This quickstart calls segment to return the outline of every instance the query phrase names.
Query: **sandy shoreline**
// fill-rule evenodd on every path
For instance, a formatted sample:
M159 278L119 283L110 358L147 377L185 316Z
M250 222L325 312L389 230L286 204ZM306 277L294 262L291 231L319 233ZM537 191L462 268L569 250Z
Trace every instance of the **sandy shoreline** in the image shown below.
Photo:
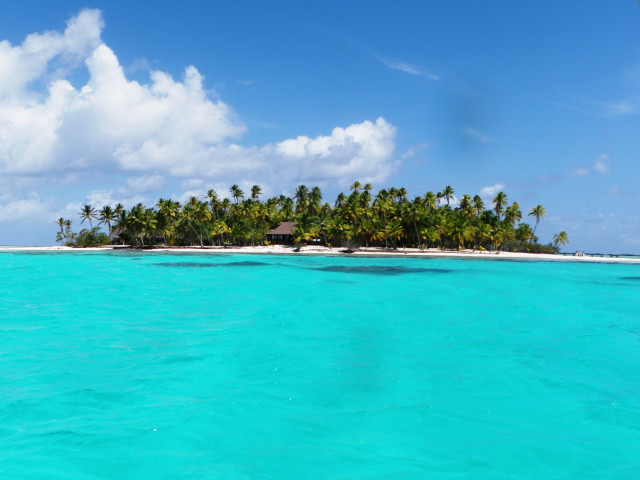
M395 250L389 250L363 247L352 253L345 253L343 248L316 246L303 246L300 252L295 252L293 247L278 245L270 246L240 247L206 247L202 248L192 247L170 248L158 247L143 251L147 252L168 253L231 254L303 255L325 255L329 256L340 255L372 257L385 257L462 258L539 261L587 262L610 263L640 263L640 258L598 256L582 255L584 256L522 253L510 252L495 252L464 250L458 251L433 249L421 250L413 248L402 248ZM0 251L45 251L68 252L88 252L130 250L121 246L107 246L95 248L76 248L59 246L37 247L13 246L0 246Z

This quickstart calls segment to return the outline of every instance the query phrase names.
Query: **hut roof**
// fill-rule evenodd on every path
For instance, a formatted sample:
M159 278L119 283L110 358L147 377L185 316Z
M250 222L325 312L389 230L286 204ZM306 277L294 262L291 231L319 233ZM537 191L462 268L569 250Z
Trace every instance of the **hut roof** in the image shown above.
M293 235L293 229L295 228L296 224L295 222L282 222L279 226L272 230L268 232L271 235Z

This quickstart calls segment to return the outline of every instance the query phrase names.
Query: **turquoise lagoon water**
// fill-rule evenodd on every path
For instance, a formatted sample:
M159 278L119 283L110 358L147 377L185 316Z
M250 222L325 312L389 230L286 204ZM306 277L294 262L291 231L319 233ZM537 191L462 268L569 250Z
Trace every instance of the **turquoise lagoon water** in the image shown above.
M439 259L368 258L224 255L172 255L141 253L68 253L4 252L0 260L0 478L16 479L541 479L637 478L640 471L640 265L586 264Z

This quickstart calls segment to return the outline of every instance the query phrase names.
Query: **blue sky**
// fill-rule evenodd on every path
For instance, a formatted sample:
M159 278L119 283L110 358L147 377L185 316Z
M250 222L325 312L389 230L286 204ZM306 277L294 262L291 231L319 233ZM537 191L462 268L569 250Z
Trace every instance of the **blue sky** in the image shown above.
M78 229L80 204L155 202L159 197L187 198L214 188L224 194L234 182L246 187L259 182L266 194L292 193L297 184L320 185L328 201L355 180L371 181L376 188L405 186L412 197L453 185L456 194L481 194L489 200L501 189L526 212L541 203L549 213L537 229L541 242L549 242L553 234L565 229L571 240L567 249L640 254L639 166L640 128L640 7L636 1L532 1L332 2L99 2L51 1L12 2L0 0L0 244L52 244L58 217L71 218Z

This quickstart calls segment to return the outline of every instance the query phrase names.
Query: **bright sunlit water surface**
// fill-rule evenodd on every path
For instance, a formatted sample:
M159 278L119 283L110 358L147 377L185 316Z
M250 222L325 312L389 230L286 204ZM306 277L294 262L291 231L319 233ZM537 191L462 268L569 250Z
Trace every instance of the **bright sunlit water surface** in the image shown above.
M475 260L120 253L78 253L3 252L0 261L0 477L15 479L419 479L549 479L634 478L640 468L640 266Z

